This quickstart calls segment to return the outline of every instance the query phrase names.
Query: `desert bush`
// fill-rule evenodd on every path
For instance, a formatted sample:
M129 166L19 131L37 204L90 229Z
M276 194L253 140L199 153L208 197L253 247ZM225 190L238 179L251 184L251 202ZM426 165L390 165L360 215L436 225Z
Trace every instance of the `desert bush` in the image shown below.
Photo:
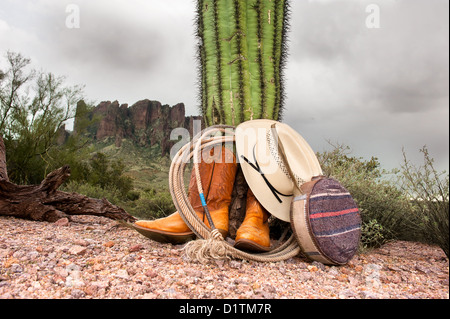
M62 191L78 193L92 198L98 198L100 199L105 198L114 205L118 205L122 202L121 197L120 191L113 187L108 187L102 188L97 185L93 185L86 182L74 181L70 181L61 187Z
M133 179L125 175L125 166L121 160L114 160L109 158L103 153L97 152L88 160L76 162L69 162L71 169L71 174L70 183L66 186L70 189L80 189L79 193L87 196L87 194L102 194L109 195L114 200L130 200L137 199L138 195L133 191ZM90 197L98 198L95 195ZM108 196L104 196L109 200Z
M383 233L385 232L382 225L378 223L379 222L375 219L368 221L362 224L361 233L360 246L358 250L363 251L368 248L381 246L385 241L385 237Z
M139 197L132 201L123 202L122 207L127 210L127 212L134 216L138 218L145 219L155 219L167 216L175 212L175 208L170 192L167 190L161 190L157 191L153 189L146 189L148 190L136 191L133 192L139 192Z
M360 210L362 221L362 237L361 243L364 248L377 247L389 240L396 238L402 237L407 221L404 216L408 209L408 202L404 195L388 177L394 172L388 172L380 168L380 164L377 158L373 157L369 160L350 156L351 151L349 147L344 145L334 145L330 143L334 148L330 151L317 154L325 175L336 179L351 193Z
M447 172L437 172L433 164L435 160L430 156L426 145L419 151L423 153L424 161L423 165L417 166L408 161L404 149L403 154L404 161L402 166L400 180L403 190L407 195L411 202L412 208L408 217L413 231L421 235L426 241L440 246L448 257L449 255L449 176Z
M8 51L4 59L0 56L0 101L0 133L3 137L6 147L8 174L11 181L18 184L39 184L49 172L48 167L53 159L52 155L58 153L59 141L63 136L66 121L74 116L76 104L83 97L83 86L69 86L64 77L31 68L31 60L19 53Z
M141 219L155 219L167 216L176 211L169 191L164 189L157 191L153 189L139 190L136 189L128 192L126 197L123 197L121 192L122 191L113 186L100 187L99 185L93 185L87 182L71 181L61 187L61 190L68 192L75 192L93 198L105 198L113 204L121 207L126 210L129 214Z
M111 187L119 191L120 194L124 199L133 188L133 182L131 178L124 175L125 166L121 160L110 160L104 153L96 153L90 160L89 162L87 182L92 185L97 185L103 188Z

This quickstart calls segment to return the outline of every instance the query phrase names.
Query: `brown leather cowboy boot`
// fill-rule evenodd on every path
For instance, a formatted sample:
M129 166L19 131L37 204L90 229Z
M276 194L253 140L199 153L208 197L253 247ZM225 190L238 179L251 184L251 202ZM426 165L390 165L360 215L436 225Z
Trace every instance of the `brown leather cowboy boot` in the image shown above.
M249 188L247 196L245 219L237 231L235 241L235 248L248 251L261 252L265 252L270 250L270 241L268 219L270 215L257 200Z
M236 160L233 153L224 147L221 147L219 154L214 154L214 147L209 151L209 158L199 164L199 170L204 194L214 225L225 238L228 233L228 208L231 201L231 196L234 184L234 180L237 168ZM135 223L135 229L145 236L156 241L177 244L186 242L195 238L195 235L184 221L177 211L167 217L155 220L148 221L142 220ZM197 214L205 223L209 228L210 226L204 213L198 191L194 170L192 170L189 187L189 200L193 208Z

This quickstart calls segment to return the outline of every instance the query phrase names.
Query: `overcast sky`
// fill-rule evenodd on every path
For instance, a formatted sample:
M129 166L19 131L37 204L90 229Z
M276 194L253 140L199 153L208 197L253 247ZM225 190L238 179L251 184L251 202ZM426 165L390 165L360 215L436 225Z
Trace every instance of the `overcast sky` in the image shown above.
M384 168L398 168L402 161L402 146L413 163L421 164L422 157L418 150L426 144L438 169L449 171L449 0L292 0L289 39L289 56L285 74L286 93L287 97L283 121L297 130L310 144L316 152L330 149L327 140L348 145L353 151L353 155L367 158L377 156ZM0 0L0 52L3 56L9 49L31 58L35 68L66 76L69 84L84 84L86 99L97 103L108 100L131 104L146 98L168 104L185 103L187 115L198 115L197 68L195 56L194 17L195 0ZM73 18L72 3L79 9L79 29Z

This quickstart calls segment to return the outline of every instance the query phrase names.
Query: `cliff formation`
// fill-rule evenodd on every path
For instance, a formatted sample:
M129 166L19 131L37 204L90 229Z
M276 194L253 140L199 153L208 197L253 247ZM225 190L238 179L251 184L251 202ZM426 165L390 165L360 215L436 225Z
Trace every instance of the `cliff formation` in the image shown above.
M143 147L158 144L161 151L161 156L169 155L171 147L178 141L170 141L170 135L171 131L176 128L184 128L188 130L192 136L194 129L194 120L201 120L201 116L185 116L185 107L183 103L179 103L173 106L163 105L159 102L146 99L137 102L129 107L128 104L121 104L117 101L104 101L83 115L83 118L92 121L87 130L91 138L97 141L103 141L106 139L113 139L116 146L120 147L123 139L130 139L139 146ZM80 127L80 118L77 117L74 125L74 134Z

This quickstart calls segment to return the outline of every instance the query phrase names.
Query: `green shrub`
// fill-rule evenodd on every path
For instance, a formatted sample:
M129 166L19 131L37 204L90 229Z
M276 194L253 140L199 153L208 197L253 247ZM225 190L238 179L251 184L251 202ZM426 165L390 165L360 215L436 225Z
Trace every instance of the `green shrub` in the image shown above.
M438 174L433 164L434 160L430 156L425 145L420 151L424 157L424 164L418 167L410 163L406 157L405 151L403 151L404 162L402 167L400 180L404 191L411 201L412 208L410 211L409 219L414 226L413 230L419 234L426 241L440 246L448 257L449 255L449 175L445 171Z
M84 182L74 181L70 181L61 187L62 191L78 193L92 198L96 198L100 199L105 198L110 202L115 205L119 205L121 202L121 196L120 191L113 187L106 187L104 188Z
M348 146L340 145L333 145L334 148L330 151L317 154L325 175L336 179L351 193L360 210L362 222L362 244L365 248L376 247L391 239L402 237L407 221L404 216L408 209L408 202L402 192L388 179L389 173L381 169L377 158L373 157L369 160L350 156L350 150Z
M90 185L97 185L102 188L113 188L117 190L122 198L126 198L128 194L133 188L133 182L131 178L124 175L125 166L121 160L110 160L104 153L97 153L90 159L88 169L89 173L86 180Z
M133 179L130 177L125 175L125 166L121 160L115 160L109 159L104 153L96 152L88 161L67 161L71 168L71 176L69 183L76 183L71 185L67 185L67 188L81 188L80 193L86 195L100 193L110 194L120 200L133 200L140 195L133 193ZM88 196L96 198L96 196ZM105 196L108 200L110 199L106 196Z
M164 190L156 191L152 189L146 191L140 191L138 198L132 201L124 202L122 205L130 214L138 218L145 219L155 219L168 216L168 215L174 213L175 209L172 198L168 190Z
M385 238L383 226L375 219L368 222L363 223L361 230L360 251L364 250L368 248L380 247L384 243L386 239Z
M121 207L126 210L129 214L141 219L155 219L167 216L175 211L175 209L172 198L168 190L162 190L156 191L152 189L144 190L133 190L129 192L126 198L122 197L121 191L116 188L111 186L103 188L97 185L92 185L85 182L70 181L60 189L67 192L75 192L93 198L105 198L113 204Z

